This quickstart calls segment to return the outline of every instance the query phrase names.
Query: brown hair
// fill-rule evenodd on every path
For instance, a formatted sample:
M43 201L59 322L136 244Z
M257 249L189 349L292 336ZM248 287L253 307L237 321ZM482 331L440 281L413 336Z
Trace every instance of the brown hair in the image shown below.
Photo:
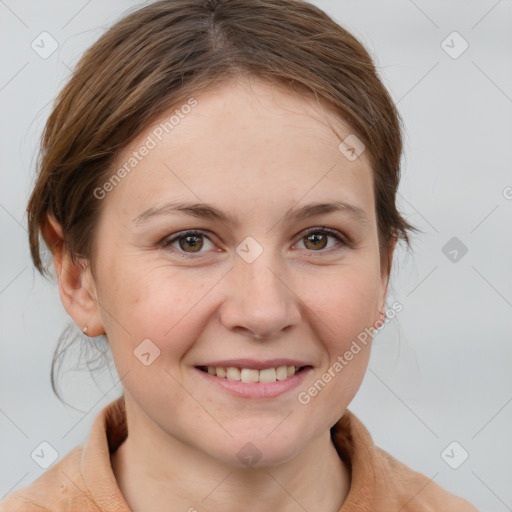
M408 231L419 231L399 214L395 202L400 176L400 161L402 150L401 117L378 75L370 56L361 43L320 9L303 0L161 0L148 5L124 17L103 34L84 54L67 84L60 93L43 132L38 162L37 179L27 207L30 248L34 265L42 275L49 273L41 258L40 232L46 245L52 249L47 232L47 216L52 213L62 228L65 246L75 262L78 257L90 263L93 272L93 238L101 202L92 192L108 180L112 172L112 163L119 151L166 111L218 83L242 76L254 76L304 94L312 94L323 104L338 114L364 144L373 171L381 266L389 271L388 246L393 239L402 239L410 246ZM55 392L54 379L55 355L52 367L52 386Z

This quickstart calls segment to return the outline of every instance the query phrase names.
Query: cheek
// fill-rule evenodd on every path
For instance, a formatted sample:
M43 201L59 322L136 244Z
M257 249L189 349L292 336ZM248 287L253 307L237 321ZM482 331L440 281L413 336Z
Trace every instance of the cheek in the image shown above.
M340 411L346 407L355 395L364 377L370 354L372 328L375 317L379 287L378 274L369 267L344 272L339 270L328 279L322 281L326 286L316 288L313 293L310 286L304 295L309 309L311 310L309 323L316 329L314 336L321 342L325 357L312 388L303 390L306 394L305 401L310 397L312 407L328 411L334 421L339 415Z
M103 319L112 349L126 360L143 340L149 339L163 352L172 352L176 358L192 345L202 327L201 321L206 315L201 316L202 300L214 283L198 275L194 275L186 269L172 269L133 263L110 267L108 278L103 280L101 301L104 306Z
M301 298L317 318L315 322L326 334L319 339L328 340L329 350L338 351L343 349L345 344L355 337L366 328L370 327L374 321L379 290L379 281L377 273L369 266L362 265L358 268L341 268L325 274L320 280L316 281L317 286L310 286L313 281L309 279L301 284Z

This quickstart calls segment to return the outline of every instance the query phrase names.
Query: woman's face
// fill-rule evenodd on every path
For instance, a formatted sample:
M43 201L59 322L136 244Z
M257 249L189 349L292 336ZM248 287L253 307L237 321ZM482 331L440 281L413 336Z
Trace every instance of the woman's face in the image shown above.
M369 342L348 361L345 355L361 332L375 324L384 306L388 275L381 275L371 169L364 152L356 159L339 150L340 142L325 122L327 115L345 138L352 132L334 115L321 111L314 101L255 80L251 84L229 83L196 97L185 107L172 109L121 153L113 170L120 177L103 187L102 211L96 235L96 281L91 284L99 305L97 317L105 330L125 393L138 422L153 433L146 442L162 442L169 437L227 464L275 465L292 459L339 420L363 379L369 356ZM245 371L227 370L228 377L268 380L274 383L233 381L201 370L199 367L241 368ZM314 204L339 202L352 205L341 209L306 208ZM286 366L307 367L289 378Z

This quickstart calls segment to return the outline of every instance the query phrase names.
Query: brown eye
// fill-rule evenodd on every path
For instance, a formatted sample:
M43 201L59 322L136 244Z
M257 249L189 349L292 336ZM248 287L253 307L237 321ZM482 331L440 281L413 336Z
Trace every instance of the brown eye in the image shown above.
M202 235L187 235L178 239L179 247L185 251L190 248L192 252L199 252L203 246Z
M199 231L187 231L165 240L161 244L162 248L172 250L182 254L185 253L190 254L207 252L201 249L205 248L208 249L208 246L205 247L205 239L213 248L213 244L205 234Z
M323 254L331 253L331 249L334 251L343 249L350 246L349 241L345 238L343 234L334 229L323 227L321 228L310 228L304 233L302 238L299 243L304 243L305 248L309 250L309 252L317 252ZM329 239L332 239L337 242L328 247Z
M305 242L306 247L314 250L319 249L324 249L327 244L327 236L324 234L315 233L302 238Z

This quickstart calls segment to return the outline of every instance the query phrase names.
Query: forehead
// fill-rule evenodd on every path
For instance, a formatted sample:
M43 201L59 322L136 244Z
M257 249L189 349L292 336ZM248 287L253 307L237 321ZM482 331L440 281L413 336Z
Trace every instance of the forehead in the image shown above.
M364 151L356 160L351 160L339 149L340 141L353 133L338 115L324 109L313 98L288 91L280 87L255 80L248 82L230 82L202 93L170 109L142 133L119 154L112 169L112 174L124 169L123 177L108 194L105 207L127 216L140 214L144 209L175 199L222 205L228 203L231 209L277 208L281 211L298 203L330 199L356 203L366 208L367 217L372 218L373 190L372 171Z

